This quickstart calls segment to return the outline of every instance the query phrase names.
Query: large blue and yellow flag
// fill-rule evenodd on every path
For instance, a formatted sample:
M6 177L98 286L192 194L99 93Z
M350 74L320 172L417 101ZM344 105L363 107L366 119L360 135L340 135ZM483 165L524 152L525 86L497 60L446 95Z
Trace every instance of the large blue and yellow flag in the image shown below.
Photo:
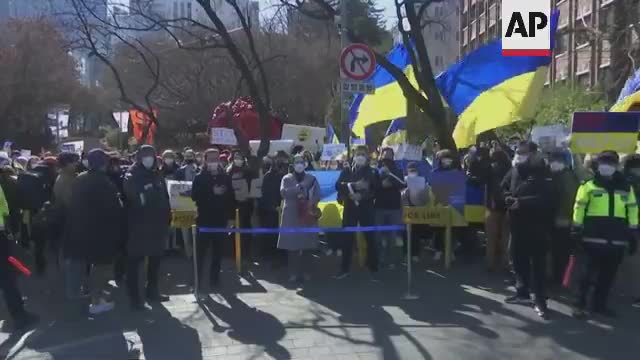
M327 137L327 142L330 144L339 144L340 142L338 138L332 125L330 124L329 123L326 129L327 133L326 135Z
M497 39L472 52L436 78L436 82L441 94L458 117L453 137L459 149L475 145L477 135L486 131L510 124L533 115L546 79L551 57L506 57L502 55L501 39ZM556 32L559 12L555 11L551 18L551 47Z
M407 101L398 83L389 72L378 65L372 79L375 89L375 94L368 95L360 94L356 95L350 109L349 119L353 135L360 138L366 138L365 128L370 125L380 122L393 120L406 117L407 113ZM403 44L397 44L386 57L393 65L402 70L414 87L418 86L414 75L408 51Z
M618 98L615 104L610 108L609 112L624 112L629 111L632 106L636 104L640 105L640 68L628 79L620 93Z

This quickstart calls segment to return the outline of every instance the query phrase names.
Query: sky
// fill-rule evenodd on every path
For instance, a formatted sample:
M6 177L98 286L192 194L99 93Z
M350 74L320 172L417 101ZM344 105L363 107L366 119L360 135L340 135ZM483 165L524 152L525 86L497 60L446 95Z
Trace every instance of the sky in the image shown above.
M388 28L392 26L397 20L395 5L395 0L376 0L378 7L385 11L383 13L387 21L386 26ZM259 0L261 9L262 16L268 16L269 13L273 11L273 4L278 4L282 3L278 0Z

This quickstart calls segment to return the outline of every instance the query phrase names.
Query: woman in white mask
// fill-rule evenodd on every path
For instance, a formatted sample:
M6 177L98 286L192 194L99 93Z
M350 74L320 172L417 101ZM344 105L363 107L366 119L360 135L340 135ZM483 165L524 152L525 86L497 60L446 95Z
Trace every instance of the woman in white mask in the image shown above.
M317 205L320 200L320 192L319 185L315 177L304 170L306 166L304 157L299 154L294 157L293 166L294 172L283 177L280 190L284 202L281 228L310 227L315 227L320 216L320 212ZM278 249L288 250L289 281L292 282L310 279L311 273L310 267L312 263L311 252L318 246L318 233L281 233L278 242Z

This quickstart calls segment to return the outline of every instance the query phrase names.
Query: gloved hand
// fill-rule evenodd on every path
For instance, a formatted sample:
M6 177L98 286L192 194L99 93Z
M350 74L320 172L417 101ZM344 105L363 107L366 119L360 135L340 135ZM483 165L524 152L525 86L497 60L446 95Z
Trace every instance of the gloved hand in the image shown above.
M571 229L570 236L570 240L572 252L574 254L578 253L582 249L582 245L583 229L578 227L574 227Z

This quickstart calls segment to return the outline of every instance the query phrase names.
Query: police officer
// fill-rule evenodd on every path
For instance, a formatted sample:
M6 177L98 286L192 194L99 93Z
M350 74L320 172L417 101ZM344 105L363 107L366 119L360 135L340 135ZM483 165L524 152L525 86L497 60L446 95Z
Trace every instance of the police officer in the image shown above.
M598 156L596 172L594 178L582 184L578 190L574 207L573 222L573 237L578 240L578 244L585 261L585 271L580 275L578 299L573 314L576 318L584 318L588 292L591 284L595 284L595 290L593 296L593 312L610 317L616 316L607 306L607 298L614 281L619 266L627 252L631 254L635 253L637 244L638 209L633 189L617 169L619 157L615 151L604 151Z

